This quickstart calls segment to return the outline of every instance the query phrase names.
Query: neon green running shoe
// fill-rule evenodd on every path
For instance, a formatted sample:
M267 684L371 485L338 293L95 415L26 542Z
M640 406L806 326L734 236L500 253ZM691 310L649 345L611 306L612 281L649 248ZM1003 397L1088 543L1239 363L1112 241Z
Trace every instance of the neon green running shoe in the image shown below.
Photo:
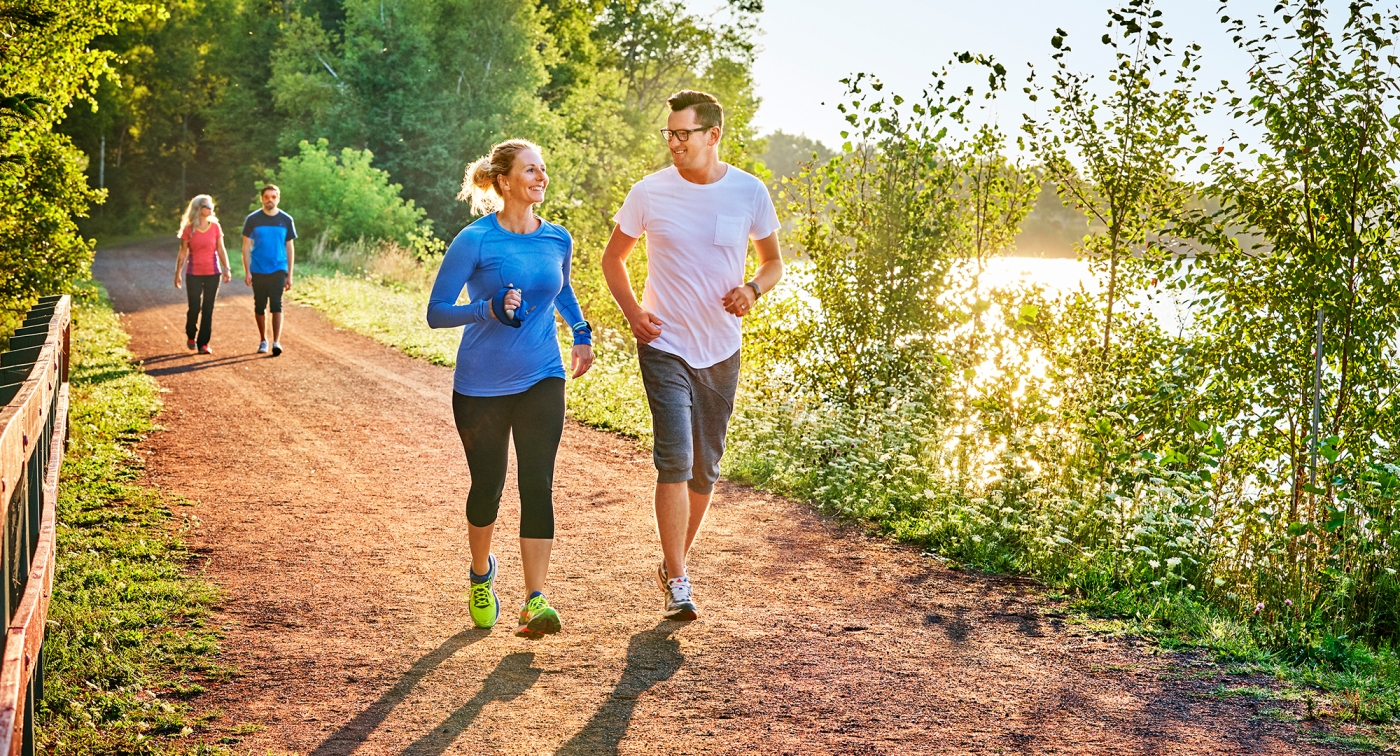
M520 623L515 636L537 639L547 634L559 633L561 626L561 620L556 610L549 606L545 596L541 593L535 593L524 605L520 613Z
M500 602L494 590L494 581L497 570L497 560L491 553L488 557L489 567L488 572L484 578L470 571L471 577L471 588L468 596L470 615L477 628L489 629L497 622L500 612Z

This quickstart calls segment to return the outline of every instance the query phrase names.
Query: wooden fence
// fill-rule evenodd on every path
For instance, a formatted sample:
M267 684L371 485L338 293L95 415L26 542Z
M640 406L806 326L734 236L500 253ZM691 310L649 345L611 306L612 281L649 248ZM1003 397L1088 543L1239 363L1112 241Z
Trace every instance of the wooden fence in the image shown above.
M0 501L4 504L0 550L0 610L8 624L0 648L0 756L34 753L34 709L43 696L43 640L55 566L55 513L59 473L67 438L69 388L68 383L71 301L67 295L42 298L28 313L22 327L10 338L9 350L0 354Z

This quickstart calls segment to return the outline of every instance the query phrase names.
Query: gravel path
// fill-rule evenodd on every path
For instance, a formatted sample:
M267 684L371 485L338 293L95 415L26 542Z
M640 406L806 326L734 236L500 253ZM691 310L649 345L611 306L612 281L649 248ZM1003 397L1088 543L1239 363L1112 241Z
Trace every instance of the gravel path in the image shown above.
M1258 714L1280 704L1210 696L1217 685L1246 683L1188 658L1154 655L1128 641L1100 639L1063 622L1027 582L947 571L930 560L814 514L806 506L723 481L691 564L703 618L689 626L662 621L652 570L659 556L650 512L651 458L625 439L569 423L558 460L556 498L558 531L549 595L565 621L562 634L536 642L515 638L508 617L492 632L473 630L467 613L466 464L450 418L451 373L334 327L311 309L290 305L283 357L256 356L250 292L239 282L223 287L215 314L212 356L194 356L183 347L184 294L170 286L175 244L164 240L100 251L94 267L132 335L131 348L166 392L161 431L142 447L152 484L199 503L195 546L227 597L217 617L227 625L224 658L245 672L197 699L198 706L219 710L209 740L228 737L239 753L354 754L1042 754L1283 754L1332 752L1301 741L1294 726ZM513 537L498 542L503 604L513 608L524 596ZM512 479L502 506L502 534L514 534L519 510Z

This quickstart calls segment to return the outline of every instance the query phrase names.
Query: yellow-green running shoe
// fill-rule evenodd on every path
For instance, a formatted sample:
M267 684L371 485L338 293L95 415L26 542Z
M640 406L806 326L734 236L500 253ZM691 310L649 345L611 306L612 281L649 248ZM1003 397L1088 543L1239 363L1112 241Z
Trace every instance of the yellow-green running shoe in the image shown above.
M530 597L524 605L520 613L520 624L515 634L520 637L537 639L549 634L559 633L561 626L561 620L556 610L549 606L547 601L543 594L537 592Z
M468 596L470 615L477 628L489 629L497 622L500 612L500 602L494 590L494 581L497 570L497 560L492 553L488 557L489 567L488 572L484 577L477 575L469 569L471 577L471 588Z

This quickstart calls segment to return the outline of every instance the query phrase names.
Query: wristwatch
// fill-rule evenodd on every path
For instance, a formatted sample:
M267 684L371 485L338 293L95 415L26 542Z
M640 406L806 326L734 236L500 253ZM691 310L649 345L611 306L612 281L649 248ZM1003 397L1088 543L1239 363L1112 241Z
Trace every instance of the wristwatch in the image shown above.
M749 280L745 285L751 288L755 293L756 299L761 296L763 292L759 286L755 281Z

